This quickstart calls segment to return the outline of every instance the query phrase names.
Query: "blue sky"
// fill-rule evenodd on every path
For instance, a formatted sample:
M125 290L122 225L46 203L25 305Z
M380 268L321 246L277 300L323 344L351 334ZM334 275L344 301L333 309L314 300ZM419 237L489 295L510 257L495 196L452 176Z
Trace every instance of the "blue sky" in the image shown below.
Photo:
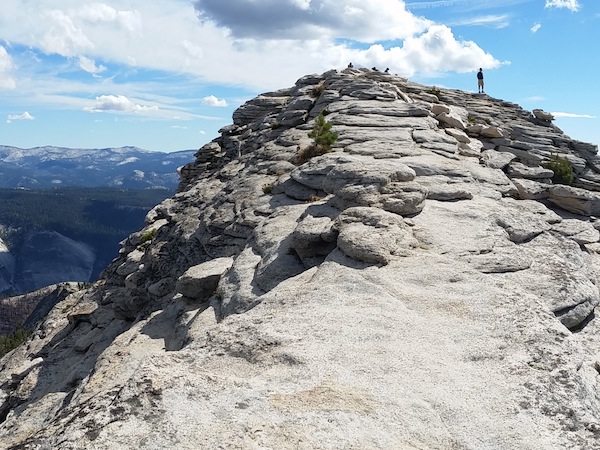
M45 145L81 148L135 146L149 150L170 151L198 148L218 136L218 129L230 123L233 110L259 93L291 86L302 75L345 67L350 60L358 67L390 67L390 71L428 85L476 91L475 71L484 68L487 94L533 109L538 108L555 114L555 123L570 137L600 145L600 94L597 86L599 59L594 47L600 40L600 2L596 0L112 0L2 0L0 7L0 144L26 148Z

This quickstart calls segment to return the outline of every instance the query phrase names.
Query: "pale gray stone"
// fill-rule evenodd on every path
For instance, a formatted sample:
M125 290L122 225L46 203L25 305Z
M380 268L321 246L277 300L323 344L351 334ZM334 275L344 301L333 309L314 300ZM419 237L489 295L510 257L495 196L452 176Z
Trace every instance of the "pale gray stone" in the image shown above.
M450 136L457 140L458 142L468 144L472 141L464 131L452 128L445 128L444 131Z
M513 178L512 181L518 191L519 198L526 200L541 200L545 199L549 197L549 190L550 184L542 183L536 181L530 180L525 179Z
M442 123L451 127L461 130L465 130L466 128L465 124L459 116L452 113L442 113L436 116L436 119Z
M534 115L537 119L540 119L546 121L550 121L554 120L554 116L550 113L544 111L540 109L533 109L532 111Z
M574 160L592 187L599 164L592 145L582 145L510 102L443 88L438 99L429 88L396 76L363 68L303 77L294 87L260 95L234 112L234 121L182 171L179 191L148 214L146 227L158 226L155 238L140 242L143 230L124 240L122 250L99 281L67 295L39 322L26 342L0 359L0 448L55 449L233 448L246 449L556 449L585 450L598 448L600 409L598 390L600 323L597 317L600 257L597 191L506 177L503 163L486 165L487 156L472 157L482 149L507 151L522 164L542 163L554 149ZM332 152L291 168L297 147L310 144L310 123L292 127L274 126L274 120L285 110L303 113L316 86L325 88L308 114L309 119L325 111L328 119L345 116L332 130L341 133ZM468 116L492 119L489 137L466 128L478 147L453 153L418 148L412 136L449 136L430 112L455 114L466 124ZM306 203L284 187L291 180L311 191L329 191L324 199ZM398 127L374 126L380 114L380 124L398 123ZM266 194L263 187L271 182L274 191Z
M495 169L502 169L507 166L510 162L516 158L515 154L507 152L500 152L493 150L486 150L481 152L481 156L480 161L486 166Z
M230 269L233 263L233 257L217 258L191 267L182 275L177 279L176 286L176 291L189 298L197 300L206 300L214 293L220 279L226 271Z
M554 185L548 188L549 195L548 199L560 207L568 211L578 214L590 216L593 215L600 215L600 194L591 192L583 189L562 185Z
M411 249L418 245L409 227L404 224L400 216L382 211L377 208L359 208L346 209L337 219L336 226L339 231L337 246L348 256L359 261L370 263L388 264L394 256L408 256Z
M554 174L552 170L545 168L541 166L528 166L519 162L511 161L506 168L507 174L512 178L521 178L537 180L542 179L551 179Z
M600 232L590 223L575 219L566 219L560 223L552 226L552 230L557 232L564 236L568 237L581 245L595 243L600 239Z

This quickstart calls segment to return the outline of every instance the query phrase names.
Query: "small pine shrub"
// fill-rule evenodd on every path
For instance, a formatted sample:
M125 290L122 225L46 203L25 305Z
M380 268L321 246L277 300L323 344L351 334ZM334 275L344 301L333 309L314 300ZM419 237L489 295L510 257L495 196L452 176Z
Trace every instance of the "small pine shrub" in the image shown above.
M26 341L29 336L30 336L33 331L22 328L17 328L14 332L8 335L4 336L0 336L0 358L19 346Z
M574 173L572 164L565 158L562 158L556 154L553 154L548 162L546 162L543 166L553 171L554 173L552 180L554 184L572 185L574 178Z
M296 156L297 164L299 165L306 162L313 157L322 155L331 151L332 145L338 140L338 133L331 131L332 124L325 120L323 113L320 113L315 120L315 123L311 132L307 133L309 137L314 139L314 142L309 146L299 150Z
M323 147L326 151L330 151L333 144L337 141L338 137L338 133L330 131L332 127L332 124L326 121L322 112L315 120L315 123L311 132L309 132L308 136L314 139L314 143L318 146Z

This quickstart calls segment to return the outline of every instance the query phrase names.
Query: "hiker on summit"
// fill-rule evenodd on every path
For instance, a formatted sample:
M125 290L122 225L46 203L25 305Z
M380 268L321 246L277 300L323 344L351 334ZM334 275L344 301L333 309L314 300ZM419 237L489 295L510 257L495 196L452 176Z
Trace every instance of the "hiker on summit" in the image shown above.
M478 74L477 72L478 88L478 93L484 93L484 78L482 70L482 68L480 68Z

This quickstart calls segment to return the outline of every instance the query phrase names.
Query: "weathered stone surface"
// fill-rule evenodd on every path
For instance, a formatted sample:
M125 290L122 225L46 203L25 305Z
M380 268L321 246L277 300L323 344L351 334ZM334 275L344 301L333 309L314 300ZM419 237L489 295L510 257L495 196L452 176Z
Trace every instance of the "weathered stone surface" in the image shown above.
M346 209L337 219L336 227L339 232L336 245L348 256L356 260L371 263L387 264L395 256L408 256L411 249L417 246L418 242L414 238L409 227L405 225L401 217L397 215L383 211L377 208L358 208Z
M554 174L552 170L539 166L527 166L521 163L517 162L512 162L508 164L506 170L507 174L512 178L538 179L544 179L548 180L552 178Z
M526 200L541 200L545 199L549 197L549 188L551 185L530 180L513 178L512 181L516 187L518 191L519 198Z
M442 123L456 129L462 130L466 129L465 124L459 116L451 113L442 113L436 116L436 119Z
M580 144L511 102L443 88L437 97L428 88L399 77L367 69L347 70L303 77L294 87L264 94L237 109L233 124L181 171L180 191L147 214L146 228L124 240L122 250L97 283L64 297L35 329L26 343L0 359L0 448L45 449L235 448L312 449L596 449L600 427L598 384L600 336L599 305L600 252L597 193L582 188L539 183L525 178L509 178L503 169L524 165L536 171L554 149L574 161L583 184L593 185L600 165L593 146ZM296 149L311 144L308 132L321 111L340 134L331 152L294 167ZM470 141L432 115L455 115L464 123L482 123L466 128ZM283 116L293 121L287 127L276 121ZM307 123L290 126L302 117Z
M540 119L546 121L550 121L554 120L554 116L550 113L544 111L540 109L534 109L532 111L534 115L537 119Z
M510 162L517 157L513 153L505 152L500 152L493 150L486 150L481 153L480 161L486 166L495 169L502 169L507 166Z
M561 208L574 213L588 216L595 215L600 215L600 194L591 192L583 189L562 185L553 185L548 189L549 195L548 199Z
M557 232L573 240L581 245L595 243L600 239L600 232L591 223L573 219L568 219L552 226L552 230Z
M182 275L177 279L176 286L176 291L189 298L199 300L207 300L214 292L222 275L233 265L233 258L229 257L227 258L217 258L191 267Z
M465 132L461 130L450 128L446 128L444 131L450 136L457 140L459 142L463 143L467 143L467 144L471 142L471 140Z

